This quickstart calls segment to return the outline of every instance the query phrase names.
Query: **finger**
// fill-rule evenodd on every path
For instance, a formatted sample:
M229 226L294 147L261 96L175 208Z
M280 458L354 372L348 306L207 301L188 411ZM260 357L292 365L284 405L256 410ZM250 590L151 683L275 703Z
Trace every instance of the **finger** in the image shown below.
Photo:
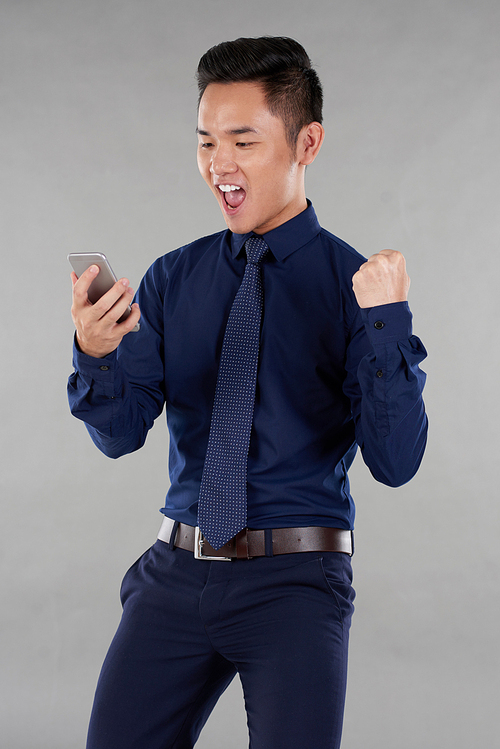
M383 249L377 254L384 255L391 255L400 254L399 252L394 250L388 249Z
M134 303L131 308L132 310L130 314L124 322L119 324L119 328L123 331L124 335L132 330L140 320L141 314L139 306L137 303Z
M131 305L134 292L132 288L128 287L117 301L108 309L104 313L101 319L106 321L108 324L113 325L117 323ZM98 303L95 303L94 307L98 307Z
M385 258L389 258L394 255L401 254L396 251L390 250L383 250L374 254L368 258L368 263L372 262L386 262Z
M371 260L371 258L365 262L361 265L359 266L358 270L354 275L362 274L363 269L366 269L368 266L369 260Z
M99 358L103 357L115 350L119 345L125 335L132 331L137 324L140 318L140 310L138 304L134 303L130 314L126 320L122 323L111 323L107 317L104 323L99 322L92 325L93 332L91 336L86 335L85 328L77 331L77 337L79 345L82 351L94 357ZM97 329L97 335L94 333Z
M401 264L405 267L405 259L402 253L396 250L384 249L378 253L379 256L383 256L387 257L389 261L395 264Z
M383 253L376 253L370 256L365 264L365 266L369 266L375 263L386 262L381 257Z
M123 278L118 281L102 296L95 303L92 307L93 316L98 320L108 314L111 310L115 310L119 307L122 311L115 318L111 314L110 321L116 321L121 316L131 301L131 297L134 292L130 287L127 279Z
M379 265L381 269L397 268L401 268L404 270L406 266L405 258L399 251L393 250L383 250L371 256L365 265L369 268Z
M73 291L75 302L84 305L88 303L88 290L91 284L100 271L99 267L96 265L92 265L82 273L80 277L76 277L75 273L71 274L72 281L76 279L73 283Z
M141 316L139 305L136 303L130 305L131 297L124 300L120 300L99 322L99 327L102 332L107 338L116 347L124 336L133 329L138 322ZM118 322L129 306L131 307L130 313L123 322Z

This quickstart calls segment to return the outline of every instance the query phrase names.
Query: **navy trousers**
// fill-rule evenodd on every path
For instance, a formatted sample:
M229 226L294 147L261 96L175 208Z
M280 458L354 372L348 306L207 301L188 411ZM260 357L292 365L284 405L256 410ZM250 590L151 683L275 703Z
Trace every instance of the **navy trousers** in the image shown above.
M251 749L337 749L340 745L347 672L348 637L354 599L350 556L340 553L301 553L227 562L198 560L189 552L158 541L128 570L122 585L123 616L103 666L96 693L86 749L192 749L215 704L237 672L241 680L247 714Z

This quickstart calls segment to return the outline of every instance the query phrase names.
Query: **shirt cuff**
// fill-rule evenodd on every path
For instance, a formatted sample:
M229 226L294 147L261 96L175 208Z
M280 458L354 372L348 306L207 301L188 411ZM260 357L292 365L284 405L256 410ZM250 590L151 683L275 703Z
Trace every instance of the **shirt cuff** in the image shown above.
M412 334L412 315L407 301L361 309L361 314L370 343L374 346L402 340L408 340Z
M75 371L84 376L90 377L95 381L108 382L112 381L117 362L117 354L116 350L102 358L95 358L84 353L80 350L76 341L76 333L73 344L73 364Z

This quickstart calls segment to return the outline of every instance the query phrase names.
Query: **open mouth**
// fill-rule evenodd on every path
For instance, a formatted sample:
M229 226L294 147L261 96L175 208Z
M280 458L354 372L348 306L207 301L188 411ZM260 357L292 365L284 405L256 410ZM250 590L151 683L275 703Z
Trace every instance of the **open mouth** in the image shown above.
M229 212L234 211L240 207L245 199L246 193L244 189L238 186L229 184L218 185L218 190L222 193L222 197L224 204Z

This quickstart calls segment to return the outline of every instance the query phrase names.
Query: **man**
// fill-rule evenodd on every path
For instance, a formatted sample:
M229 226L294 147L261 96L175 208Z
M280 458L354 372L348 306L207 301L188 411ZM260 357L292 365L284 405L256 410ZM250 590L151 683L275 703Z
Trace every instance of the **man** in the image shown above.
M365 261L353 249L320 227L304 189L305 168L315 160L323 141L321 85L302 46L289 38L261 38L224 43L206 52L199 65L198 165L223 214L228 230L199 240L157 260L145 275L128 320L116 323L132 298L125 278L92 307L86 294L97 268L73 277L76 344L69 394L73 414L84 420L97 447L113 458L141 447L152 423L166 405L170 439L170 481L158 542L128 571L122 586L123 617L99 679L88 739L89 749L186 749L193 746L216 701L237 672L242 680L252 749L331 749L340 745L346 679L348 634L352 612L351 564L354 511L347 474L358 444L375 479L395 487L411 479L424 452L427 424L421 394L425 377L418 367L426 352L411 330L411 317L406 300L409 283L402 254L387 249ZM141 331L128 335L141 316Z

